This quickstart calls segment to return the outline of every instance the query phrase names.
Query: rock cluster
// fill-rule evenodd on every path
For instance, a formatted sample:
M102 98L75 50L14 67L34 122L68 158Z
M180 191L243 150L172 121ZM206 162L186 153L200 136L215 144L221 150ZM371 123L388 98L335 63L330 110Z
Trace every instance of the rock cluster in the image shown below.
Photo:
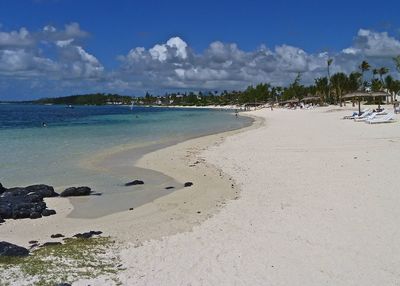
M43 198L50 197L56 197L58 195L51 186L41 184L39 185L34 185L26 187L18 187L7 189L0 185L0 220L14 218L12 219L29 218L34 219L50 215L55 214L55 210L48 210L46 204L43 200Z
M49 197L57 197L59 194L55 192L53 187L43 184L33 185L26 187L5 188L0 182L0 224L4 222L4 219L17 219L28 218L35 219L56 214L55 210L48 209L43 199ZM92 191L89 187L84 186L80 187L73 187L65 189L60 195L61 197L78 196L83 196L90 195Z

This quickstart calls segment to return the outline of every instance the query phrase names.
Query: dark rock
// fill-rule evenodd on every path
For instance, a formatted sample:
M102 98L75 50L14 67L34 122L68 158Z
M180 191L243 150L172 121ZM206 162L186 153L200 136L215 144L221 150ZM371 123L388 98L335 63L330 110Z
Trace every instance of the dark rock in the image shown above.
M88 232L75 234L74 237L78 238L82 238L86 239L90 238L94 235L98 235L102 234L102 231L90 231Z
M30 218L33 219L37 219L42 217L41 213L37 212L31 212L30 214Z
M0 224L5 222L5 221L0 215Z
M13 210L12 217L14 219L29 218L31 212L29 208L25 208L22 206L23 207Z
M55 192L53 187L47 185L41 184L37 185L32 185L25 188L27 190L36 194L40 195L44 198L45 197L55 197L59 196L59 194Z
M48 197L54 197L58 195L51 186L40 184L42 185L32 185L24 188L22 187L17 187L6 189L2 186L2 191L0 194L0 215L3 219L7 219L14 218L12 219L31 218L33 219L42 217L42 213L46 208L46 204L43 200L43 198Z
M44 209L41 214L43 215L41 216L48 216L56 214L56 211L54 210L48 209Z
M185 184L184 182L184 187L189 187L193 185L193 183L191 182L186 182Z
M54 286L71 286L71 284L67 283L59 283Z
M62 245L62 243L60 242L47 242L39 246L41 247L54 246L58 245Z
M176 187L170 186L169 186L165 188L166 190L173 189Z
M134 209L135 208L129 208L130 211Z
M84 186L80 187L71 187L64 190L60 195L61 197L78 196L86 196L91 194L91 188Z
M29 255L29 250L23 247L12 244L4 241L0 241L0 256L25 256Z
M131 186L138 185L142 185L145 183L141 180L135 180L130 182L129 182L124 185L127 186Z
M27 243L31 244L35 244L39 242L35 240L34 240L32 240Z
M64 235L57 233L59 234L55 234L51 235L51 238L60 238L64 237Z
M1 183L0 184L0 194L4 193L7 189L3 187Z

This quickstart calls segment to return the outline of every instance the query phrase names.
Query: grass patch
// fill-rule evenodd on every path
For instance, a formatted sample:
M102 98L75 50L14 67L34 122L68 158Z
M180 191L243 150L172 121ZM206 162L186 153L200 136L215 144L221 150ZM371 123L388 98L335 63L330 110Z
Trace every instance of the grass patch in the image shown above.
M115 254L115 242L108 237L98 237L89 239L75 238L67 238L62 245L56 245L39 248L26 257L0 257L0 285L11 285L17 281L39 286L52 286L58 283L63 282L71 283L79 279L86 278L94 278L103 275L105 275L119 284L115 275L118 271L119 258Z

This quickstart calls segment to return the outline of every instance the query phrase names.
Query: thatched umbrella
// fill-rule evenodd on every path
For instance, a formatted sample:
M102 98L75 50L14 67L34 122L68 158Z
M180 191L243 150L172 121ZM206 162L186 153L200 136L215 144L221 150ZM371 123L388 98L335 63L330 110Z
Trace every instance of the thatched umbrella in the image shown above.
M382 91L377 92L373 92L369 93L367 92L358 91L351 93L347 94L342 97L344 99L357 98L358 102L359 115L361 112L361 108L360 106L361 98L368 97L373 97L371 98L380 97L385 97L390 96L390 94ZM380 103L378 106L379 110L380 108Z
M378 97L386 97L386 102L387 100L387 98L391 96L391 94L383 91L380 91L376 92L372 92L371 95L373 98ZM378 109L380 109L380 102L378 105Z
M284 105L284 104L293 103L298 103L299 101L299 99L295 98L288 100L279 102L279 104Z
M348 99L357 98L358 102L358 113L360 116L361 112L361 108L360 104L361 100L360 99L366 96L369 96L369 93L360 91L355 91L357 92L350 93L343 96L342 95L342 99Z
M317 101L321 100L321 98L317 96L310 96L312 95L305 97L299 101L308 102Z

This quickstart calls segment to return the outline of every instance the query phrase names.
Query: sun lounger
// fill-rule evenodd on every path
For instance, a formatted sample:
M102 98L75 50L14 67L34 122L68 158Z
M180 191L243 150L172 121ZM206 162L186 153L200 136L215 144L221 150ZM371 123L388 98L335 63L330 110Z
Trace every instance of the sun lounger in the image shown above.
M359 114L356 112L355 111L352 115L348 116L344 116L343 119L353 119L357 116L364 114L365 112L369 112L370 110L369 108L365 108L365 109L361 111L361 114Z
M369 116L372 115L373 112L370 110L369 110L365 112L360 115L356 116L354 116L354 120L357 121L362 121Z
M390 113L392 112L389 113L385 115L381 116L368 120L364 121L367 123L371 124L386 123L394 122L394 117L395 117L394 113Z
M378 117L380 117L384 115L387 115L387 112L383 110L379 112L374 112L365 117L359 117L354 119L354 121L359 122L366 121L370 120L375 119Z
M370 120L371 120L378 116L378 113L376 112L372 112L374 113L371 113L368 115L364 117L360 116L361 117L354 118L354 121L359 122Z

